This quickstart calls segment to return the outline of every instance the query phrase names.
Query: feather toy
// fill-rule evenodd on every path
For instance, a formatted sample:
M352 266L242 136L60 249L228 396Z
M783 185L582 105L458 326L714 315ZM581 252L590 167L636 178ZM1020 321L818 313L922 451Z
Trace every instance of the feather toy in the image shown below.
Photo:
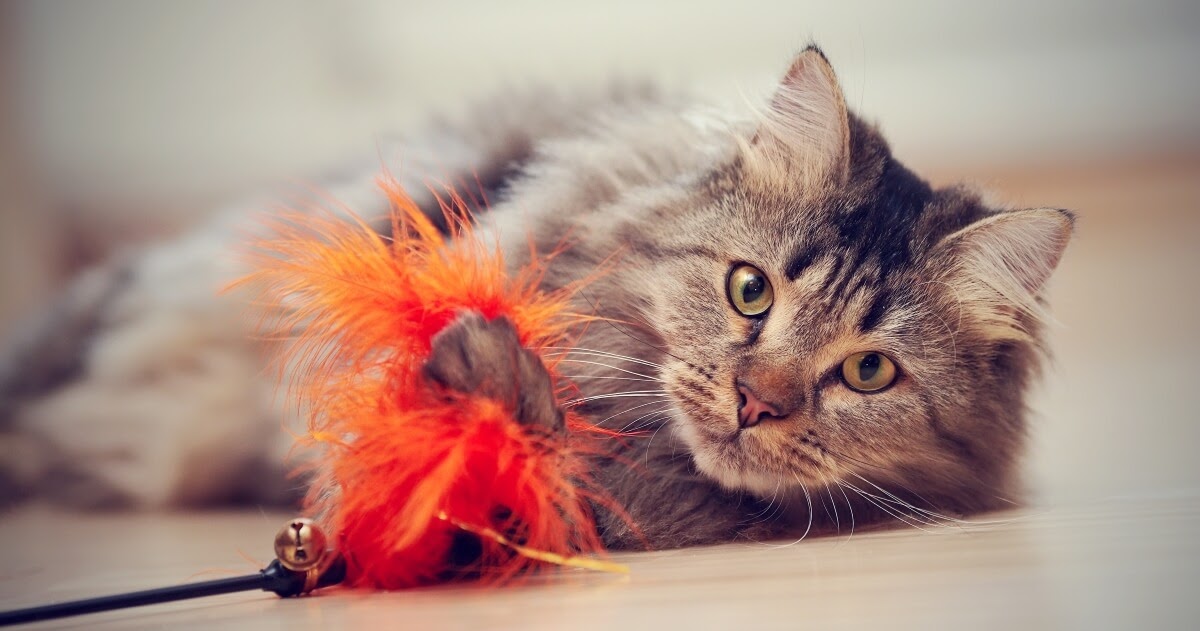
M522 346L533 350L564 345L569 325L587 318L568 311L569 289L548 294L537 289L546 259L538 259L509 277L499 247L485 243L473 231L459 196L439 200L451 234L445 237L392 178L380 181L393 206L391 238L383 237L361 220L307 214L277 218L271 239L259 243L258 271L245 281L260 288L269 313L282 314L267 323L267 333L293 340L283 362L298 369L290 385L290 395L308 411L309 431L301 443L320 449L307 506L347 562L347 585L393 589L424 585L462 576L501 582L545 562L620 571L621 567L592 557L603 550L592 516L592 503L609 504L591 484L584 457L567 437L597 431L568 410L565 414L566 434L524 427L514 418L511 403L443 389L426 379L421 371L435 336L460 314L471 310L490 320L503 316L513 323ZM540 356L557 384L555 361Z
M565 411L562 431L522 425L515 416L515 403L450 389L427 379L423 371L438 334L463 314L471 311L488 320L505 318L514 326L520 345L533 351L566 345L569 327L589 319L568 309L571 286L550 294L537 289L550 252L509 276L499 246L486 244L472 229L463 201L454 193L439 201L450 232L445 236L392 178L379 181L393 206L390 238L351 214L284 213L269 223L271 237L257 241L252 257L257 270L234 285L259 290L265 335L289 343L280 359L281 372L291 373L289 395L308 416L309 431L297 441L300 448L315 450L307 510L315 519L290 519L275 537L276 559L256 574L0 612L1 626L257 589L292 598L335 584L382 589L400 589L464 578L499 584L549 563L624 573L626 567L605 560L592 512L597 506L628 519L623 510L591 483L587 465L589 434L606 440L618 436L587 424L562 403L572 387L558 376L553 357L537 354L558 388L558 407Z

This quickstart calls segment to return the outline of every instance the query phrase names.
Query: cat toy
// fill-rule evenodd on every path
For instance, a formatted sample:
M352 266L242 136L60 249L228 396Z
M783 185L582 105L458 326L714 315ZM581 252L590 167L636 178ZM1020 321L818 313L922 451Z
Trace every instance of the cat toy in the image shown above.
M308 433L298 438L297 447L315 452L307 467L312 483L305 510L314 518L288 521L275 539L277 559L257 574L0 614L0 625L253 589L295 597L332 584L392 590L467 578L495 585L550 564L623 572L625 567L606 561L592 511L597 506L622 514L590 481L582 440L567 439L597 431L568 409L564 413L565 433L524 427L514 416L513 403L446 389L426 378L421 370L438 334L466 311L490 320L506 317L526 350L563 346L570 326L586 318L568 311L571 287L548 294L537 289L548 255L507 276L499 247L485 243L472 229L462 199L452 193L437 197L450 231L445 236L392 178L379 180L393 207L389 238L354 215L285 213L271 222L271 237L257 242L253 256L257 270L236 285L256 289L267 317L262 326L268 337L291 341L278 365L292 375L287 392L308 418ZM554 358L539 355L564 401L570 387L557 376Z
M345 579L346 563L337 554L325 547L325 535L309 519L292 519L280 529L275 539L276 559L257 574L198 582L175 586L0 612L0 626L30 623L66 617L238 592L258 590L272 592L281 597L301 596L317 589L341 583Z
M571 287L548 294L537 289L547 259L531 256L532 262L510 277L497 245L484 243L472 229L462 199L452 193L438 199L451 234L445 236L392 178L380 181L393 206L390 241L359 220L312 214L280 217L272 232L278 236L262 244L260 271L245 281L262 289L267 313L280 313L266 329L295 339L283 364L301 367L290 382L292 395L309 411L310 427L304 443L322 448L309 500L310 511L331 534L347 564L347 584L392 589L428 584L467 572L485 581L502 581L544 562L608 568L587 556L602 550L591 507L607 503L591 484L585 458L572 447L590 441L567 441L567 436L598 432L569 410L564 413L565 434L530 430L515 419L515 403L439 388L421 371L437 335L463 313L475 312L487 320L508 319L525 349L562 347L569 326L583 318L568 311ZM541 360L554 378L555 362L544 355ZM515 375L493 375L493 379L516 379Z

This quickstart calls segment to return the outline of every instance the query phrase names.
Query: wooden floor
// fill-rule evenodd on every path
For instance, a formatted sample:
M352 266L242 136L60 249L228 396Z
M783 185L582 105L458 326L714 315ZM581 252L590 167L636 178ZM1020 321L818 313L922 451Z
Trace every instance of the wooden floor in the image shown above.
M247 593L48 623L53 628L375 628L672 629L873 628L1200 629L1200 438L1200 328L1200 159L1193 157L1002 175L985 183L1024 203L1074 208L1080 212L1079 235L1063 262L1051 296L1060 325L1054 331L1057 358L1035 398L1034 446L1028 467L1035 500L1028 509L977 518L975 524L919 530L911 528L778 544L748 544L618 557L632 568L628 576L564 569L522 586L499 589L434 589L392 594L335 592L294 601ZM289 514L231 513L77 515L32 505L0 516L0 607L9 608L255 571L269 559L273 532Z
M627 576L565 569L513 588L443 588L384 594L335 592L287 601L265 593L237 594L45 623L46 628L250 628L573 629L826 629L838 627L908 628L1118 629L1193 628L1199 619L1200 503L1194 497L1123 498L1047 510L1026 510L987 517L995 523L926 530L909 529L773 544L743 544L667 552L617 555L632 570ZM273 532L287 515L235 514L116 516L71 516L31 509L6 519L0 529L6 548L2 604L10 607L252 572L259 567L238 555L240 550L266 561Z

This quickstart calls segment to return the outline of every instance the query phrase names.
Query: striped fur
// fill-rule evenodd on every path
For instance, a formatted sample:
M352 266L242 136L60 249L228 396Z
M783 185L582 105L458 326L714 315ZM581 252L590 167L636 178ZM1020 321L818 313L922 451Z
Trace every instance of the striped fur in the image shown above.
M847 110L832 69L818 49L800 53L762 115L719 114L645 89L623 89L588 98L530 95L497 99L463 122L440 124L383 153L401 156L400 173L412 191L426 176L460 186L477 182L480 227L498 240L515 266L531 254L569 245L550 265L543 283L551 290L607 270L575 298L577 308L609 319L578 331L578 348L567 352L582 410L596 421L637 435L605 444L611 455L596 461L597 474L633 517L633 524L600 510L605 542L614 547L664 547L848 529L849 522L905 521L920 524L1000 506L1020 495L1017 463L1025 441L1025 394L1041 356L1042 289L1067 244L1073 219L1065 210L998 210L966 188L934 189L895 160L878 131ZM35 437L47 455L8 486L85 504L79 497L115 497L138 506L280 497L237 482L236 473L276 460L287 444L265 436L291 417L251 395L231 414L228 378L194 359L222 353L240 381L260 368L259 347L233 342L245 334L228 314L249 297L212 298L211 257L235 244L234 229L219 228L184 248L170 243L132 262L132 279L87 322L100 322L70 355L82 367L36 388L6 389L21 396L3 402L5 437ZM746 318L732 309L724 288L730 267L743 262L756 266L769 278L776 298L764 318ZM859 351L880 351L897 362L900 377L892 387L871 395L845 387L837 371L845 357ZM125 402L165 383L194 412L175 421L181 428L146 435L156 413L113 404L128 417L115 424L103 411L105 401ZM240 434L256 448L222 456L181 429L199 417L221 426L229 417L247 425ZM778 419L739 429L737 379L784 412ZM196 328L160 326L156 334L193 341L135 345L139 322L179 323L189 317L221 345L205 347L187 336ZM113 377L121 363L152 367L157 379ZM115 428L99 456L76 438ZM343 189L376 205L361 177ZM187 484L199 472L215 472L212 485ZM182 290L188 272L200 281ZM215 389L227 396L210 405Z

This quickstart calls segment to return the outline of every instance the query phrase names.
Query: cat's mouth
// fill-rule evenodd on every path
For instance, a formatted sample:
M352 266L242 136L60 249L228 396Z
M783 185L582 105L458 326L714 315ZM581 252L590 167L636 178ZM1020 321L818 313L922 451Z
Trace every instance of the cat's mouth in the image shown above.
M757 495L764 496L777 494L781 489L789 489L810 476L801 476L794 472L786 472L778 469L778 463L760 462L747 462L748 458L744 452L732 452L718 448L716 449L701 449L693 452L694 460L701 473L714 480L723 488L736 491L748 491ZM726 443L732 447L737 443Z
M808 453L807 445L796 444L786 423L770 414L765 415L752 407L752 402L738 388L739 384L734 379L727 398L710 391L703 398L685 387L668 386L674 401L673 426L675 435L686 445L699 472L726 489L770 495L782 488L788 489L820 480L823 476L819 454Z
M758 428L727 427L726 423L716 424L719 428L699 423L694 419L684 417L678 425L680 437L688 447L698 471L728 490L745 491L760 495L771 495L785 489L818 483L825 477L820 453L814 453L803 443L795 445L785 436Z

